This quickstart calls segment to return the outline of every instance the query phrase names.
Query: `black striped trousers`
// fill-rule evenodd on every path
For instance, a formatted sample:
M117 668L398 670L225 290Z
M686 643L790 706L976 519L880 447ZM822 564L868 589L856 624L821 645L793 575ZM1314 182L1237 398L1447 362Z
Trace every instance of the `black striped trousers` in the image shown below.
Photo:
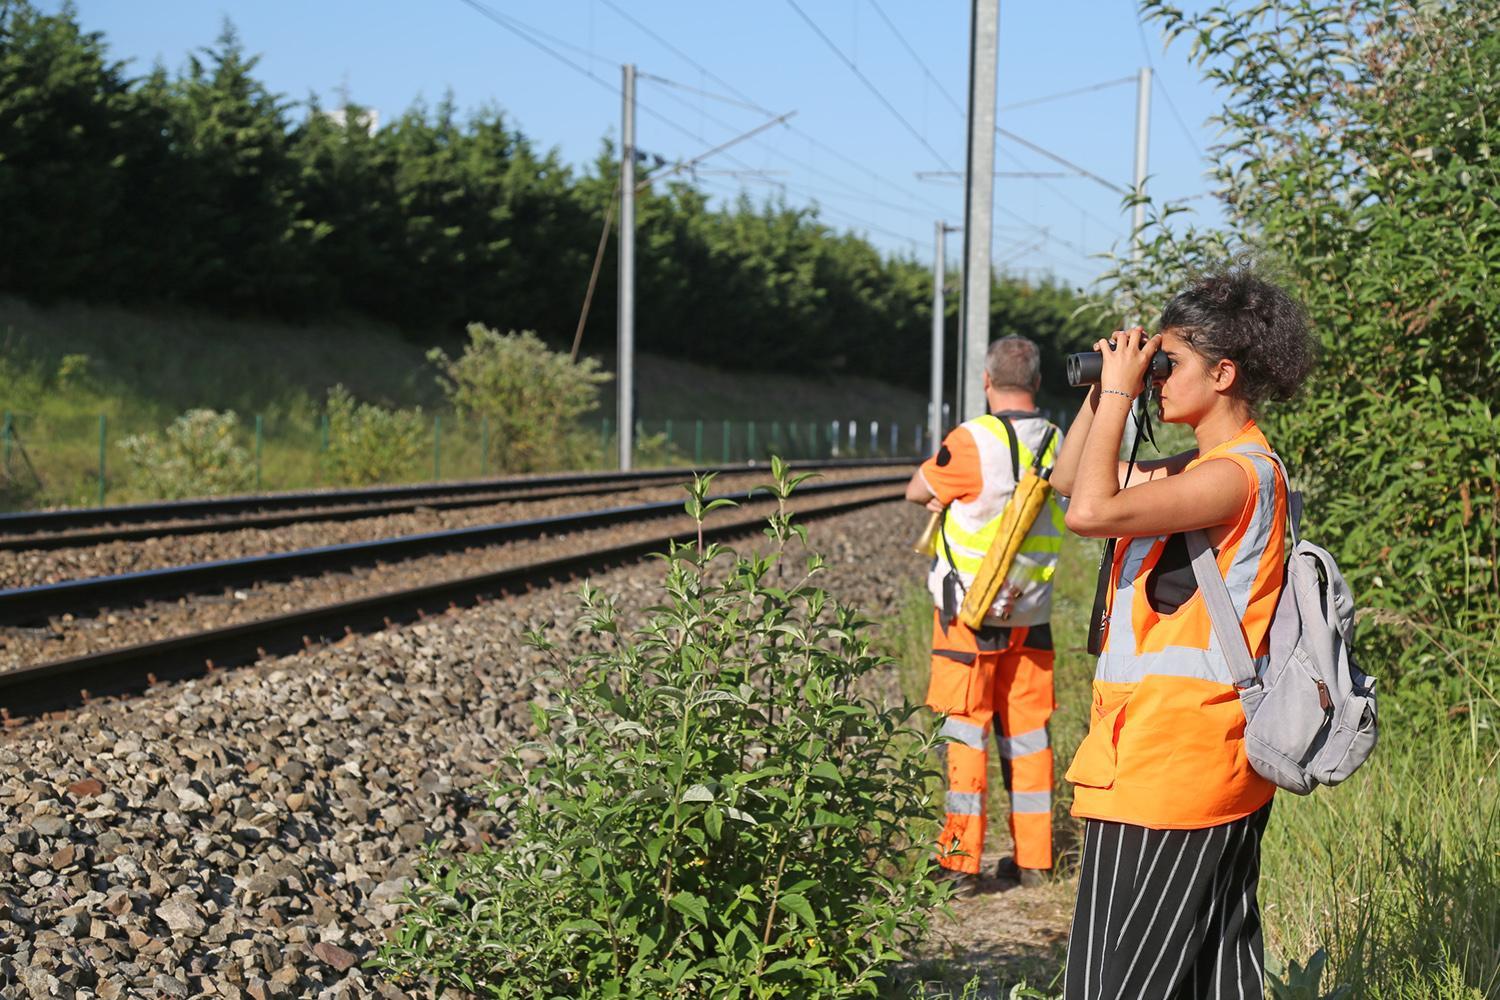
M1087 820L1081 874L1067 957L1064 999L1074 1000L1262 1000L1264 985L1262 932L1257 897L1260 842L1271 808L1269 803L1254 814L1221 826L1192 830L1158 830L1112 822Z

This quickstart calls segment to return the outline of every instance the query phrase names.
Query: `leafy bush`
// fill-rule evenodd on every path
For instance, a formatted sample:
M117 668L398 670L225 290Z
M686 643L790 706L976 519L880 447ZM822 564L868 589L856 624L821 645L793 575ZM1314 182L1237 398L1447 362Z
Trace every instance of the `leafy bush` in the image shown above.
M585 584L578 630L586 651L566 658L538 631L531 638L556 664L549 702L532 708L539 741L508 756L491 798L512 832L509 842L457 857L430 856L397 933L379 961L403 980L425 978L492 997L827 998L873 995L900 941L925 928L928 908L941 899L927 843L912 844L907 824L930 819L931 754L937 740L907 726L915 706L882 707L860 694L861 684L889 662L871 651L871 624L812 584L823 563L815 553L793 571L789 543L807 540L784 506L796 483L777 460L773 493L781 501L766 530L775 547L770 555L741 555L715 544L674 547L666 559L662 603L635 632L623 627L608 596ZM716 502L704 504L710 476L695 480L686 507L699 523Z
M488 417L491 429L490 447L495 468L522 473L538 469L576 467L594 450L594 439L580 430L576 420L598 407L598 386L611 378L591 357L575 362L566 354L552 351L531 331L505 334L476 323L468 327L470 341L460 358L453 359L440 349L433 348L427 356L440 370L439 382L455 408Z
M129 464L128 482L142 494L167 499L176 499L249 490L254 480L254 465L248 450L237 442L238 419L232 411L217 412L210 409L193 409L181 415L161 433L131 435L118 444Z
M1493 332L1500 310L1500 287L1489 277L1500 263L1500 243L1479 236L1500 226L1500 172L1491 151L1500 145L1500 119L1483 111L1500 99L1500 10L1493 4L1428 4L1364 0L1246 0L1192 16L1161 0L1144 0L1142 10L1162 24L1169 38L1183 37L1225 99L1216 121L1226 138L1215 152L1228 232L1204 233L1165 224L1178 205L1157 211L1141 264L1122 263L1113 283L1122 298L1158 306L1193 264L1222 257L1243 240L1274 265L1307 308L1327 351L1305 400L1267 413L1268 433L1308 492L1310 529L1333 547L1362 601L1434 621L1451 608L1479 622L1500 611L1500 413L1493 404L1500 363ZM1390 652L1410 644L1410 631L1390 628L1379 637Z
M59 389L65 390L86 385L91 377L91 360L87 354L79 353L68 353L61 358L56 373L56 383Z
M426 446L426 425L420 408L388 410L371 403L357 401L343 385L336 385L328 391L326 410L328 421L328 446L324 456L325 473L336 483L356 486L395 480L410 474Z

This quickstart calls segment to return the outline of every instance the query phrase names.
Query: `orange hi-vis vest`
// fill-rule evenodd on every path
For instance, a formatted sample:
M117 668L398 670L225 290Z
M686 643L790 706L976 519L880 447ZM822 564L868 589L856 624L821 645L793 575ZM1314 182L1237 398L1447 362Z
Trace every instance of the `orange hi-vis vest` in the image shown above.
M1122 539L1116 550L1106 643L1096 667L1090 729L1065 777L1076 785L1073 815L1160 829L1195 829L1222 824L1251 814L1271 800L1275 786L1255 772L1247 758L1244 741L1245 717L1201 593L1195 592L1171 614L1158 614L1147 597L1148 580L1166 548L1168 536ZM1243 469L1251 485L1244 508L1218 547L1217 560L1259 671L1266 664L1270 623L1283 585L1287 492L1264 436L1252 420L1235 437L1194 460L1188 468L1209 460L1232 460Z

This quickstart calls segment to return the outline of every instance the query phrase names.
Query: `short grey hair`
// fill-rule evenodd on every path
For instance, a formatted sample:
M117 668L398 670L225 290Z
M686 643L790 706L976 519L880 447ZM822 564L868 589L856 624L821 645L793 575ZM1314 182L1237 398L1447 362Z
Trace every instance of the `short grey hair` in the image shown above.
M1041 363L1040 350L1036 343L1027 338L1019 336L1008 336L993 341L989 346L986 356L986 370L994 387L999 388L1014 388L1034 392L1039 386Z

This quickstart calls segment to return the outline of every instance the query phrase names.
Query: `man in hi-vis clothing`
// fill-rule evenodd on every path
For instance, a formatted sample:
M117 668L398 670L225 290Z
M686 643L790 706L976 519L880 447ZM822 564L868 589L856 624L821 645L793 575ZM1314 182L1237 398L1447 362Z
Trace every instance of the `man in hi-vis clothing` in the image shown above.
M907 488L907 499L944 514L928 583L935 606L929 708L947 715L942 731L948 737L946 822L938 843L941 864L958 878L960 895L977 891L986 825L988 732L994 723L1004 780L1010 796L1010 825L1015 855L1001 860L996 876L1009 884L1038 885L1052 866L1051 817L1053 762L1047 725L1054 708L1053 643L1049 624L1052 580L1064 529L1064 512L1055 496L1048 500L1016 556L1024 583L1019 593L1001 594L976 633L957 619L965 594L999 526L1000 518L1021 476L1044 446L1043 465L1051 465L1062 434L1036 410L1035 394L1040 387L1040 352L1032 340L1008 336L989 345L983 386L989 413L961 424L947 435L936 455L921 464Z

